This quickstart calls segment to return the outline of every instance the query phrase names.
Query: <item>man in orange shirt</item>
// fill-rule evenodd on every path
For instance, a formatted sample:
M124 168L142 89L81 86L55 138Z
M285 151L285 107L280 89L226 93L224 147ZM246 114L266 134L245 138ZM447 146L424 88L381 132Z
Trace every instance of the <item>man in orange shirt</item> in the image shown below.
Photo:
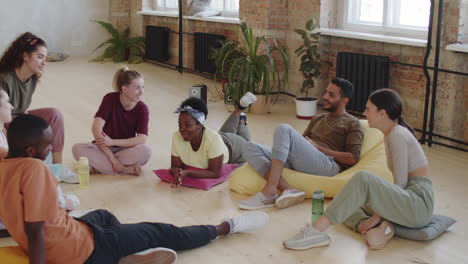
M183 250L203 246L218 236L237 232L252 231L268 223L268 214L257 212L226 220L217 226L209 225L184 227L180 228L169 224L155 223L121 224L112 214L105 210L97 210L76 219L66 214L65 210L59 207L57 200L57 180L42 161L51 149L52 130L46 121L34 115L22 115L15 118L8 129L9 152L6 158L0 161L0 217L13 238L28 255L30 264L59 263L75 264L108 263L140 263L157 263L166 264L176 262L176 253L172 250Z

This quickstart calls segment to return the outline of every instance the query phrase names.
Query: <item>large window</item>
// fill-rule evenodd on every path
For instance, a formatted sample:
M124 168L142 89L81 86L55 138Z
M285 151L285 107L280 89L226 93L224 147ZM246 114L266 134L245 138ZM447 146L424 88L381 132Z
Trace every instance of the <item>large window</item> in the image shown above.
M239 10L239 0L212 0L212 9L218 10L224 13L222 14L224 15L230 15L237 14ZM154 0L155 3L154 3L158 10L173 10L178 9L178 0ZM185 2L187 0L184 0L184 4Z
M345 2L345 10L347 10L344 15L343 24L344 29L375 33L387 34L408 35L415 37L424 38L427 34L429 20L430 0L350 0Z
M226 15L227 14L235 14L239 12L239 0L212 0L212 5L214 9L221 11Z
M159 10L174 10L178 9L178 0L154 0L154 6L156 6L156 9Z

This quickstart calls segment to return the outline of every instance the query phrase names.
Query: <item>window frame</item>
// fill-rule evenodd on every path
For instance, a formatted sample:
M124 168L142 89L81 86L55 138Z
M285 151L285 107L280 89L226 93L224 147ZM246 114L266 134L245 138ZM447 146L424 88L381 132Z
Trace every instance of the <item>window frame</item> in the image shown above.
M153 0L153 9L159 11L177 11L178 9L178 0L175 0L176 4L177 2L177 7L175 8L168 8L167 5L167 1L171 1L169 0Z
M231 17L238 17L239 15L239 10L234 9L226 8L226 6L234 6L233 2L238 1L238 2L241 0L223 0L223 8L214 8L214 10L220 11L222 16Z
M239 15L239 10L237 9L225 8L228 6L232 7L233 6L235 1L240 1L238 0L223 0L223 8L215 8L213 7L214 10L220 11L222 16L231 17L238 17ZM152 0L153 10L162 11L177 11L179 7L173 8L168 8L167 5L167 1L171 1L169 0ZM177 4L178 7L178 0L176 0Z
M344 10L338 15L342 17L342 28L346 30L383 35L388 35L406 37L421 39L427 39L428 28L408 26L395 23L399 20L399 9L401 0L383 0L383 18L382 24L367 22L359 20L359 13L361 0L347 0L349 1L342 0L342 6L341 10Z

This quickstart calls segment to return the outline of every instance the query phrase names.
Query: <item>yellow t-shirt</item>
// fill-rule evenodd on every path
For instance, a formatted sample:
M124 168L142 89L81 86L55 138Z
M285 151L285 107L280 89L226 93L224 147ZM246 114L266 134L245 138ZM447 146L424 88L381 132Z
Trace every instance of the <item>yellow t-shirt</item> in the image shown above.
M180 158L184 164L190 166L203 169L208 169L209 159L218 157L224 153L223 163L227 163L229 159L229 154L228 149L224 143L221 137L217 132L212 129L205 127L203 134L201 145L197 151L194 151L189 141L185 141L182 137L178 131L173 134L172 141L172 155Z

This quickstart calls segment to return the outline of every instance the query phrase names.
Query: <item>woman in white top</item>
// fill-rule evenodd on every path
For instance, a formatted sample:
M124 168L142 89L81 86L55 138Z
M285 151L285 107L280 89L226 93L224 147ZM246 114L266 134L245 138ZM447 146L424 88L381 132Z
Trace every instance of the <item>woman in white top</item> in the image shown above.
M329 244L330 240L325 231L329 226L344 223L364 235L370 248L382 248L394 234L393 223L412 228L420 228L429 224L433 213L434 198L432 188L432 183L428 177L428 163L425 155L411 128L407 125L402 116L402 105L400 96L391 89L382 89L374 92L370 95L364 114L368 120L370 127L379 129L384 135L387 155L387 163L393 175L394 183L388 181L367 171L361 171L355 174L331 203L323 215L311 225L307 225L294 237L283 242L284 247L292 249L305 249Z

